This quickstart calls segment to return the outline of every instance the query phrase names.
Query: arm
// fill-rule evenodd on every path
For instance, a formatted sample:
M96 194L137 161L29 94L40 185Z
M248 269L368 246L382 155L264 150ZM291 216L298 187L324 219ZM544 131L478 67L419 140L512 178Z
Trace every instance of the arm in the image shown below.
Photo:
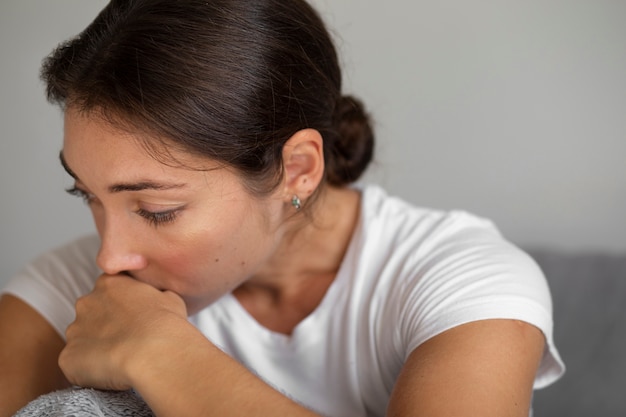
M280 415L310 417L316 415L275 390L216 347L188 322L184 302L173 292L161 291L126 276L102 276L97 282L93 292L76 303L77 319L67 329L67 346L60 355L59 362L68 379L76 385L103 389L124 390L132 388L138 392L158 417L187 415L254 416Z
M540 330L529 324L513 320L485 320L462 325L447 331L422 344L412 352L404 366L392 394L387 415L391 417L410 416L430 416L528 417L530 407L534 377L544 350L544 337Z
M196 416L221 416L225 417L252 416L264 417L269 416L311 417L318 415L291 400L268 385L230 357L218 349L193 328L180 326L177 335L181 344L177 345L157 343L153 356L159 354L176 360L136 362L138 366L131 372L134 380L133 385L151 407L157 416L179 416L183 415Z
M460 326L436 337L417 348L410 356L396 384L387 413L388 417L444 416L483 417L528 417L531 402L533 382L544 348L544 335L532 325L512 320L486 320ZM272 389L209 343L200 340L192 341L197 337L190 333L185 339L192 348L180 355L180 362L165 361L151 368L146 363L142 368L151 370L138 380L136 387L147 400L160 407L155 409L157 415L207 415L236 416L240 415L261 416L273 415L314 416ZM189 408L195 399L204 398L204 408ZM172 396L171 386L187 387L187 391ZM188 378L196 382L187 385ZM162 401L169 396L170 401Z
M187 321L184 303L175 293L163 292L125 276L107 276L99 278L93 293L77 302L77 320L67 330L68 345L61 354L60 363L70 381L78 385L107 389L136 389L158 417L187 415L254 416L281 415L311 417L315 415L269 386L212 344ZM401 373L392 396L388 412L391 417L412 416L436 416L527 417L535 373L543 351L544 341L542 333L531 325L511 320L486 320L459 326L435 337L419 346L410 356Z
M7 417L12 415L19 409L38 396L68 386L66 381L57 363L59 354L65 345L63 340L46 320L27 304L19 299L10 295L3 295L0 299L0 370L0 417Z

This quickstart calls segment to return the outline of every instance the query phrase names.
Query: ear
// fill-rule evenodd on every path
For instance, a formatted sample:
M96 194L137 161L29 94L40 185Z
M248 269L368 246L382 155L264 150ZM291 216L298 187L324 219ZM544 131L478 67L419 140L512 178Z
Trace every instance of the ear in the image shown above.
M323 140L320 133L316 130L312 129L304 129L297 132L285 143L282 153L284 172L284 199L289 202L294 195L298 196L303 201L309 197L317 188L322 181L324 170Z

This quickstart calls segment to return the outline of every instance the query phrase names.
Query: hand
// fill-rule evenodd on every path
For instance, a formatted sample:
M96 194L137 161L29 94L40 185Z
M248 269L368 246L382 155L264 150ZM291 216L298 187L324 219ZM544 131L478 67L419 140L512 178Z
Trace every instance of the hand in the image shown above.
M59 358L59 364L66 377L72 384L102 389L125 390L133 387L133 376L141 372L142 367L149 366L150 362L167 359L147 352L159 352L161 345L174 343L176 339L175 334L183 327L189 326L184 301L172 291L160 291L151 286L124 275L103 275L96 282L94 290L89 294L79 299L76 304L76 319L66 330L67 343Z

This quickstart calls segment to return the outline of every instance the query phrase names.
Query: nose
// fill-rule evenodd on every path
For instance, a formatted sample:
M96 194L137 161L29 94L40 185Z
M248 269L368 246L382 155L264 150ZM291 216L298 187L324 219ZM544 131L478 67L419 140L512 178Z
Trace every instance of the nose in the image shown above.
M147 263L146 257L141 253L139 242L136 237L127 228L121 227L116 227L112 222L107 221L105 227L100 229L101 245L96 260L98 266L105 274L114 275L126 272L138 271L146 267Z

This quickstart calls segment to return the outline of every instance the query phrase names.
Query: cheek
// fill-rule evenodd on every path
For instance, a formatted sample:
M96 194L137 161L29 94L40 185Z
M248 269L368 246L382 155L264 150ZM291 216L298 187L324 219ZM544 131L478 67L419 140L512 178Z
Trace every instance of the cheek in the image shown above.
M254 272L273 250L275 235L271 233L252 216L244 219L237 218L232 221L223 218L218 227L208 227L203 230L196 230L193 234L188 233L182 238L178 238L158 254L154 256L153 260L176 275L181 275L189 279L230 280L228 279L241 280Z
M220 258L220 253L223 249L221 245L217 242L208 234L194 234L193 236L185 235L170 239L165 238L163 245L152 251L149 256L153 264L161 268L174 275L190 278L206 273L212 266L219 264Z
M203 246L182 246L174 250L161 253L155 253L150 269L145 271L143 278L154 281L149 283L159 288L171 290L183 297L188 303L190 299L201 300L205 303L218 298L233 289L237 285L233 276L226 264L220 257L220 248L211 249L207 244Z
M150 272L158 276L160 286L174 291L182 295L212 298L216 295L231 291L255 273L273 253L280 235L277 222L265 213L260 213L259 208L241 204L223 211L217 216L190 216L173 229L161 229L153 241L149 255Z
M192 232L179 230L176 236L166 236L161 240L161 244L150 251L149 256L153 271L168 281L168 288L187 293L222 287L228 287L230 282L242 278L237 273L238 265L245 261L245 252L238 247L237 231L228 230L228 233L221 233L213 227L210 231L200 229Z

